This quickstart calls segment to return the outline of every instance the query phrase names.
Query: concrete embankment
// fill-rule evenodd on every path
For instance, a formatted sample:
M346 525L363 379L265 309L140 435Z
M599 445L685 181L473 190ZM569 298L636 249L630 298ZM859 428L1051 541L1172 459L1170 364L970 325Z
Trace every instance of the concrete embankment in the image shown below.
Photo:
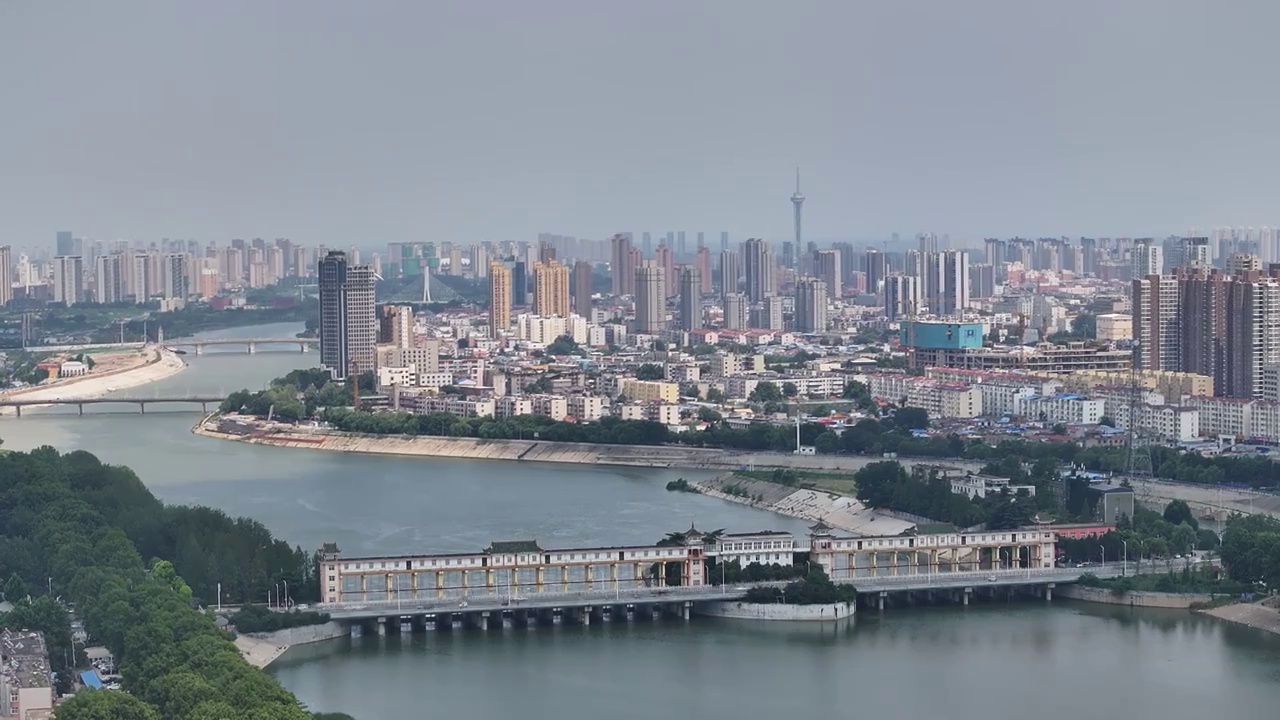
M247 661L256 667L265 667L285 653L290 647L329 640L347 636L349 632L347 627L335 621L331 621L324 624L290 628L268 633L239 634L235 642Z
M854 615L856 606L852 603L843 603L812 605L774 604L761 604L728 601L724 602L699 602L694 605L694 614L721 618L775 621L791 621L816 622L840 620Z
M1105 588L1089 587L1077 585L1061 585L1053 592L1059 597L1089 602L1147 608L1182 609L1189 609L1194 605L1210 603L1220 596L1207 593L1171 593L1142 591L1126 592L1116 592Z
M244 418L222 418L215 415L200 421L192 431L199 435L264 445L345 452L409 456L611 465L645 467L726 470L744 468L790 468L852 472L881 458L845 456L805 456L781 453L743 453L739 451L671 446L612 445L523 440L367 435L337 432L278 423L266 423Z

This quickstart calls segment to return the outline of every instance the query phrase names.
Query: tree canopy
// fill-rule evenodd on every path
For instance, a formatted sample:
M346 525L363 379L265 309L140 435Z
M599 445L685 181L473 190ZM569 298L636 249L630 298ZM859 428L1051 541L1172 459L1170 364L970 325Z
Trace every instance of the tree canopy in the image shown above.
M107 645L116 659L128 694L88 691L71 699L57 710L59 720L133 719L216 720L303 719L312 716L271 677L247 664L226 633L193 607L193 583L176 572L185 565L209 571L225 562L231 593L258 587L275 573L298 573L295 556L283 543L276 544L261 526L243 519L234 522L207 508L170 508L156 501L127 468L107 466L86 452L62 454L47 446L28 452L10 452L0 456L0 576L17 577L32 598L23 600L3 620L44 631L53 668L64 686L71 676L65 667L83 649L71 643L68 612L57 599L73 602L92 640Z

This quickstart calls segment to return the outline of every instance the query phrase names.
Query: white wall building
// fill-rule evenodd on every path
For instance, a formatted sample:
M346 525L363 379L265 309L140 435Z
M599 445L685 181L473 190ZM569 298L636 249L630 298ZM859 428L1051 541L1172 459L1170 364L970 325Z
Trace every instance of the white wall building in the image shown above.
M717 563L737 561L744 568L751 564L791 566L794 562L795 542L793 534L780 531L765 531L754 533L725 534L720 536L715 545L707 548L707 557L717 557ZM717 578L712 577L711 582L717 582Z
M1053 423L1078 424L1097 424L1104 414L1105 402L1100 399L1091 399L1071 394L1060 394L1052 396L1032 395L1019 395L1014 398L1014 412L1032 419Z
M597 396L571 396L567 398L568 413L579 421L597 421L603 417L604 411L604 398Z
M494 417L496 409L496 402L492 399L480 399L472 400L462 399L450 396L435 396L428 395L417 398L416 409L417 414L447 413L462 417Z
M951 478L951 493L956 494L962 494L971 499L981 499L1007 491L1012 495L1017 495L1024 492L1029 496L1035 496L1035 487L1031 485L1011 485L1011 479L981 474L971 474Z

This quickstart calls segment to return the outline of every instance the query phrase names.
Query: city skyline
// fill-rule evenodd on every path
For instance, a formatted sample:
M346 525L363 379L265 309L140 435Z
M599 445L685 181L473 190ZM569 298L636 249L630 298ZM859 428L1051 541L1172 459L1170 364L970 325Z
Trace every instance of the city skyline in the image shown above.
M309 244L342 246L369 241L517 239L549 226L600 239L656 215L674 225L779 241L793 234L793 168L804 171L806 239L867 241L929 229L967 242L988 235L1160 235L1225 224L1266 224L1277 184L1266 171L1280 156L1267 125L1269 99L1250 113L1171 112L1194 86L1200 107L1226 106L1266 85L1269 36L1280 9L1257 5L1245 16L1211 12L1191 2L1080 3L1043 9L992 1L914 9L818 1L791 8L718 3L725 11L685 16L673 2L609 10L565 0L533 8L509 3L497 14L463 3L381 3L359 14L339 3L176 3L160 14L126 2L68 12L45 3L6 3L0 10L0 69L13 110L0 120L7 161L0 192L9 202L0 243L24 247L57 226L91 228L101 237L289 235ZM1193 46L1216 33L1237 37L1233 53L1167 53L1168 46ZM639 45L666 50L636 58L613 47L621 33ZM365 41L345 46L327 39L348 32ZM757 87L773 88L770 103L755 102ZM848 47L877 63L849 62ZM1044 54L1046 42L1079 51ZM599 123L600 107L623 108Z

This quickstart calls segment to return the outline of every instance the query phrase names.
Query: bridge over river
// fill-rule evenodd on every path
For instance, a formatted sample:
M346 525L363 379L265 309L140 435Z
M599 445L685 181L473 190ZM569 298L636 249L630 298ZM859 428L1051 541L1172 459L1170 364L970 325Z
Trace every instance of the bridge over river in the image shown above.
M21 418L23 407L64 406L77 406L80 415L84 415L84 406L89 405L118 404L137 405L143 415L148 404L177 404L198 405L207 415L209 405L218 405L226 398L207 395L188 395L186 396L170 396L136 397L121 396L94 398L66 399L0 399L0 407L11 407L15 409L17 417Z
M198 355L202 355L205 349L211 347L241 347L251 354L258 352L259 346L268 345L296 346L300 352L308 352L311 347L318 347L320 341L315 338L277 337L259 338L182 339L161 339L160 344L169 349L191 349ZM120 343L94 343L70 345L29 346L24 349L30 352L44 352L57 353L105 350L141 349L151 344L150 342L124 342Z

